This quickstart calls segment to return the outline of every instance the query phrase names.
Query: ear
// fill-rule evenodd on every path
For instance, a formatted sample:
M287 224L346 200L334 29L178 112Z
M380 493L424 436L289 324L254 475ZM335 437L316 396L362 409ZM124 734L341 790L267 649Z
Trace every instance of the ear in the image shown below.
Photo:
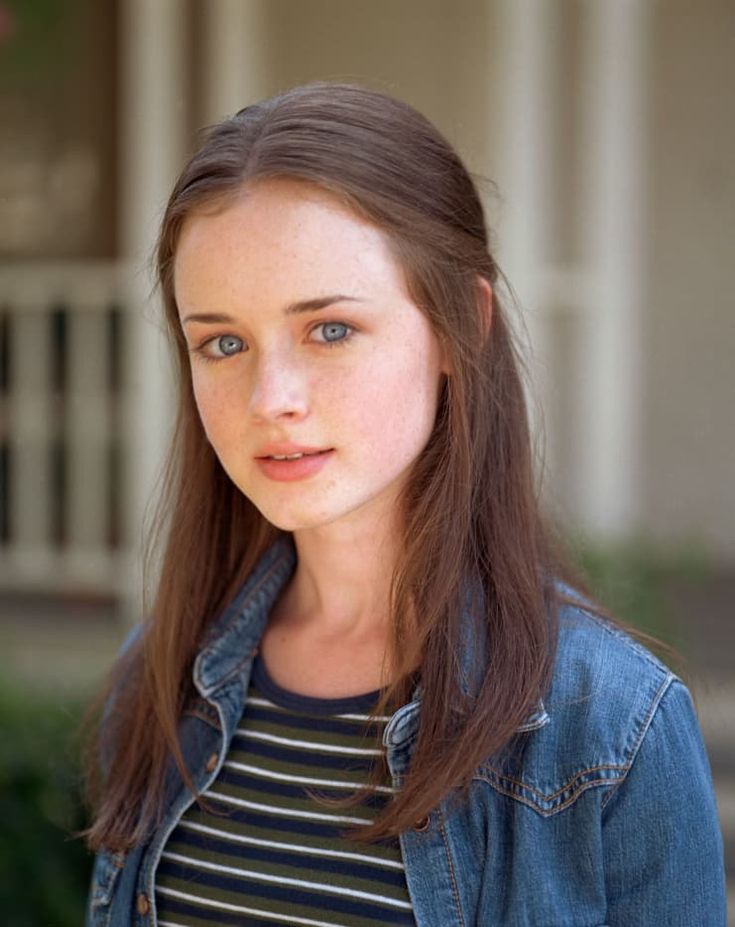
M483 340L487 339L491 326L492 320L493 292L491 284L485 277L478 275L477 279L478 299L478 308L481 314L483 336Z
M491 328L493 309L493 290L491 284L485 277L477 275L477 305L481 318L483 341L486 340ZM449 376L452 375L451 365L448 359L448 353L443 345L442 347L441 372Z
M439 339L440 361L440 371L442 375L451 376L453 372L451 363L449 359L449 352L447 349L446 343L444 339L440 337Z

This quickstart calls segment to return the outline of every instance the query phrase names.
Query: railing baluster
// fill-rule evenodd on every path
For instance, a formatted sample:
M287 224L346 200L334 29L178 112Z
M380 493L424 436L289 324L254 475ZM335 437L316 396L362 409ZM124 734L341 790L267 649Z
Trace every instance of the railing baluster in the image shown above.
M12 475L12 493L9 502L9 531L18 561L30 570L42 571L52 558L51 520L52 516L52 443L55 431L51 377L51 331L49 313L42 308L15 303L9 327L10 377L8 401L10 471Z
M66 543L78 569L82 570L105 553L107 547L109 514L108 509L108 449L110 438L110 396L108 390L108 365L109 361L107 313L100 308L86 310L76 307L68 316L66 447L67 476Z

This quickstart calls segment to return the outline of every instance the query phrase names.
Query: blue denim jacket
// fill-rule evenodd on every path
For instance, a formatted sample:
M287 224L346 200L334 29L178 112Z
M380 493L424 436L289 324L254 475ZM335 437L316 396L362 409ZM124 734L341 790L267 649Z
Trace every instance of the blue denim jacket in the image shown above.
M400 839L409 891L418 927L599 927L603 925L626 927L724 927L726 918L722 843L708 763L690 696L680 681L650 654L621 631L575 607L565 607L560 617L559 644L552 684L545 701L523 726L519 745L501 760L490 758L477 769L466 800L449 799ZM198 695L185 712L181 728L182 745L197 788L204 791L218 773L243 710L253 657L271 608L295 567L292 543L284 538L268 551L216 626L194 663L193 676ZM164 843L193 797L175 774L169 784L168 815L148 843L121 854L99 853L95 860L87 917L87 927L150 927L156 923L153 879ZM420 710L420 697L399 709L385 728L384 743L396 786L408 769Z

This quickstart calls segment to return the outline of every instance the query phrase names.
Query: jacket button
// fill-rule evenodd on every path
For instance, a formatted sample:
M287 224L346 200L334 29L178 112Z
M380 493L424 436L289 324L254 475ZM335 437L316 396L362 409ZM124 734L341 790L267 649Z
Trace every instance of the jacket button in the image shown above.
M205 768L207 773L212 773L216 769L219 757L218 753L213 753L208 759Z
M139 914L144 916L148 914L150 910L150 903L146 895L140 892L137 897L136 907Z
M430 823L430 816L426 816L414 824L414 830L417 832L422 832L426 831L429 827Z

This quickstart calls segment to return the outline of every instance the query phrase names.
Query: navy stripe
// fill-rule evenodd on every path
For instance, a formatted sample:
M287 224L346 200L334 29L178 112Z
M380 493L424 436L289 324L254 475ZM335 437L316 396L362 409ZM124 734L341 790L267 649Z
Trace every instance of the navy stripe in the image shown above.
M399 911L389 906L360 899L352 900L346 897L335 896L317 891L312 892L292 886L280 887L271 883L262 883L241 876L237 877L195 869L167 859L162 858L159 864L158 871L167 876L191 882L195 873L195 884L209 885L218 890L305 906L313 909L372 918L387 924L413 924L413 914L409 911ZM319 915L315 914L315 918L319 919Z
M300 853L278 850L274 848L252 846L207 835L185 828L179 828L176 832L176 843L194 846L206 851L219 853L242 861L257 860L292 866L294 870L294 877L299 877L297 869L303 867L324 872L351 876L392 886L402 887L405 883L405 877L402 870L380 867L377 860L375 865L354 860L344 860L318 856L319 850L315 848L312 853ZM186 856L185 851L177 850L175 852Z

